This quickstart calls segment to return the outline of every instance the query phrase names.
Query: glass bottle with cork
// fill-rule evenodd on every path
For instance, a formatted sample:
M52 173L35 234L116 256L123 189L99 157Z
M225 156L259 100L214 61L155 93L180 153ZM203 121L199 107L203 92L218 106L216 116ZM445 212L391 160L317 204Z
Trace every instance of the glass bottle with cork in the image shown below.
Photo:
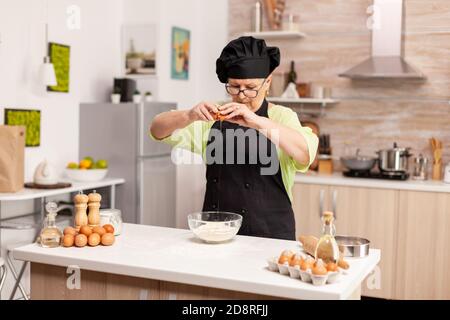
M317 244L315 251L315 259L322 259L326 263L338 263L339 257L340 256L339 247L335 239L336 230L334 223L334 216L333 212L329 211L325 211L322 216L323 227L322 228L322 234Z
M46 219L45 219L43 228L40 234L40 243L42 247L49 248L59 247L61 240L62 236L62 232L57 228L56 224L57 208L57 204L54 202L49 202L46 206L46 210L48 213Z

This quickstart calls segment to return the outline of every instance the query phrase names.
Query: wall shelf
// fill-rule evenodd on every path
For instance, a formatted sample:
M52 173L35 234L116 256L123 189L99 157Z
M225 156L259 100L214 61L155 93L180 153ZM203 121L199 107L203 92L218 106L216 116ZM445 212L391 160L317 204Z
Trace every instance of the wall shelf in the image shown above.
M306 37L306 34L298 31L263 31L261 32L247 32L242 35L247 36L252 36L256 38L262 38L267 40L288 39L298 39Z
M324 115L326 105L333 105L339 103L339 101L331 98L295 98L269 97L268 96L267 100L272 103L281 104L291 105L293 110L300 115L306 114L315 117L319 117ZM311 108L305 109L304 106L317 106L320 108ZM297 108L299 105L300 109Z
M274 103L298 104L318 104L324 106L328 104L335 104L339 103L339 100L328 98L292 98L272 97L268 97L267 100Z
M147 79L157 79L157 74L127 74L122 77L136 80Z

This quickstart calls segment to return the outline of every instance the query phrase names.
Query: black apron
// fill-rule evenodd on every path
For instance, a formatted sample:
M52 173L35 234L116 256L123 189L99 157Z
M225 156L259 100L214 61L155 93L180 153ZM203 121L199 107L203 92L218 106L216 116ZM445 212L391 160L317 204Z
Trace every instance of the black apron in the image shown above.
M221 211L238 213L244 217L239 234L244 235L291 240L295 240L295 221L291 203L283 183L281 171L275 145L261 133L254 129L240 126L226 121L222 122L222 127L218 121L213 124L210 132L206 149L207 154L215 155L213 143L215 139L211 133L213 129L220 130L223 141L223 162L207 163L206 177L207 181L206 190L203 207L203 211ZM227 163L226 159L227 129L235 130L240 129L244 131L253 130L250 134L256 134L259 144L252 143L247 139L244 148L238 146L235 138L234 149L234 163ZM261 174L261 168L270 166L267 162L267 156L278 166L275 174L267 175ZM268 118L268 103L265 99L255 114ZM263 162L258 153L260 143L268 144L264 151L265 157ZM236 162L239 153L242 157L245 152L245 163L241 164Z

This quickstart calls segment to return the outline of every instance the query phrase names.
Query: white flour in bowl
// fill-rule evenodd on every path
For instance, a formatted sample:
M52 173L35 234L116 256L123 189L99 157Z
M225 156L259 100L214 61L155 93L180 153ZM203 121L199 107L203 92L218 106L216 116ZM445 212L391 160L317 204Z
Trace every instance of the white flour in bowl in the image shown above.
M222 222L209 222L193 230L196 235L203 240L210 242L220 242L229 240L235 236L238 232L239 228L231 226Z

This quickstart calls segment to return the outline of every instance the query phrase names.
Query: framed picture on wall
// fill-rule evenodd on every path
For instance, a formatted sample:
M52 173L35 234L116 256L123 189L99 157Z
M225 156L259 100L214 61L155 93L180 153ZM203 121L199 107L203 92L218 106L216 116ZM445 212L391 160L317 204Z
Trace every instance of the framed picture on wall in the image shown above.
M40 126L41 122L41 110L13 109L5 108L4 119L5 125L20 125L26 127L26 147L36 147L40 146L40 134L41 130Z
M157 34L157 26L152 24L147 25L124 25L122 28L122 50L124 74L127 76L147 76L145 75L151 76L156 74L156 56Z
M49 55L52 62L54 66L57 82L57 86L48 86L47 89L48 91L69 93L70 77L70 46L49 42Z
M190 31L188 30L177 27L172 27L172 37L171 48L172 52L171 59L171 78L176 79L187 80L189 77L190 46Z

